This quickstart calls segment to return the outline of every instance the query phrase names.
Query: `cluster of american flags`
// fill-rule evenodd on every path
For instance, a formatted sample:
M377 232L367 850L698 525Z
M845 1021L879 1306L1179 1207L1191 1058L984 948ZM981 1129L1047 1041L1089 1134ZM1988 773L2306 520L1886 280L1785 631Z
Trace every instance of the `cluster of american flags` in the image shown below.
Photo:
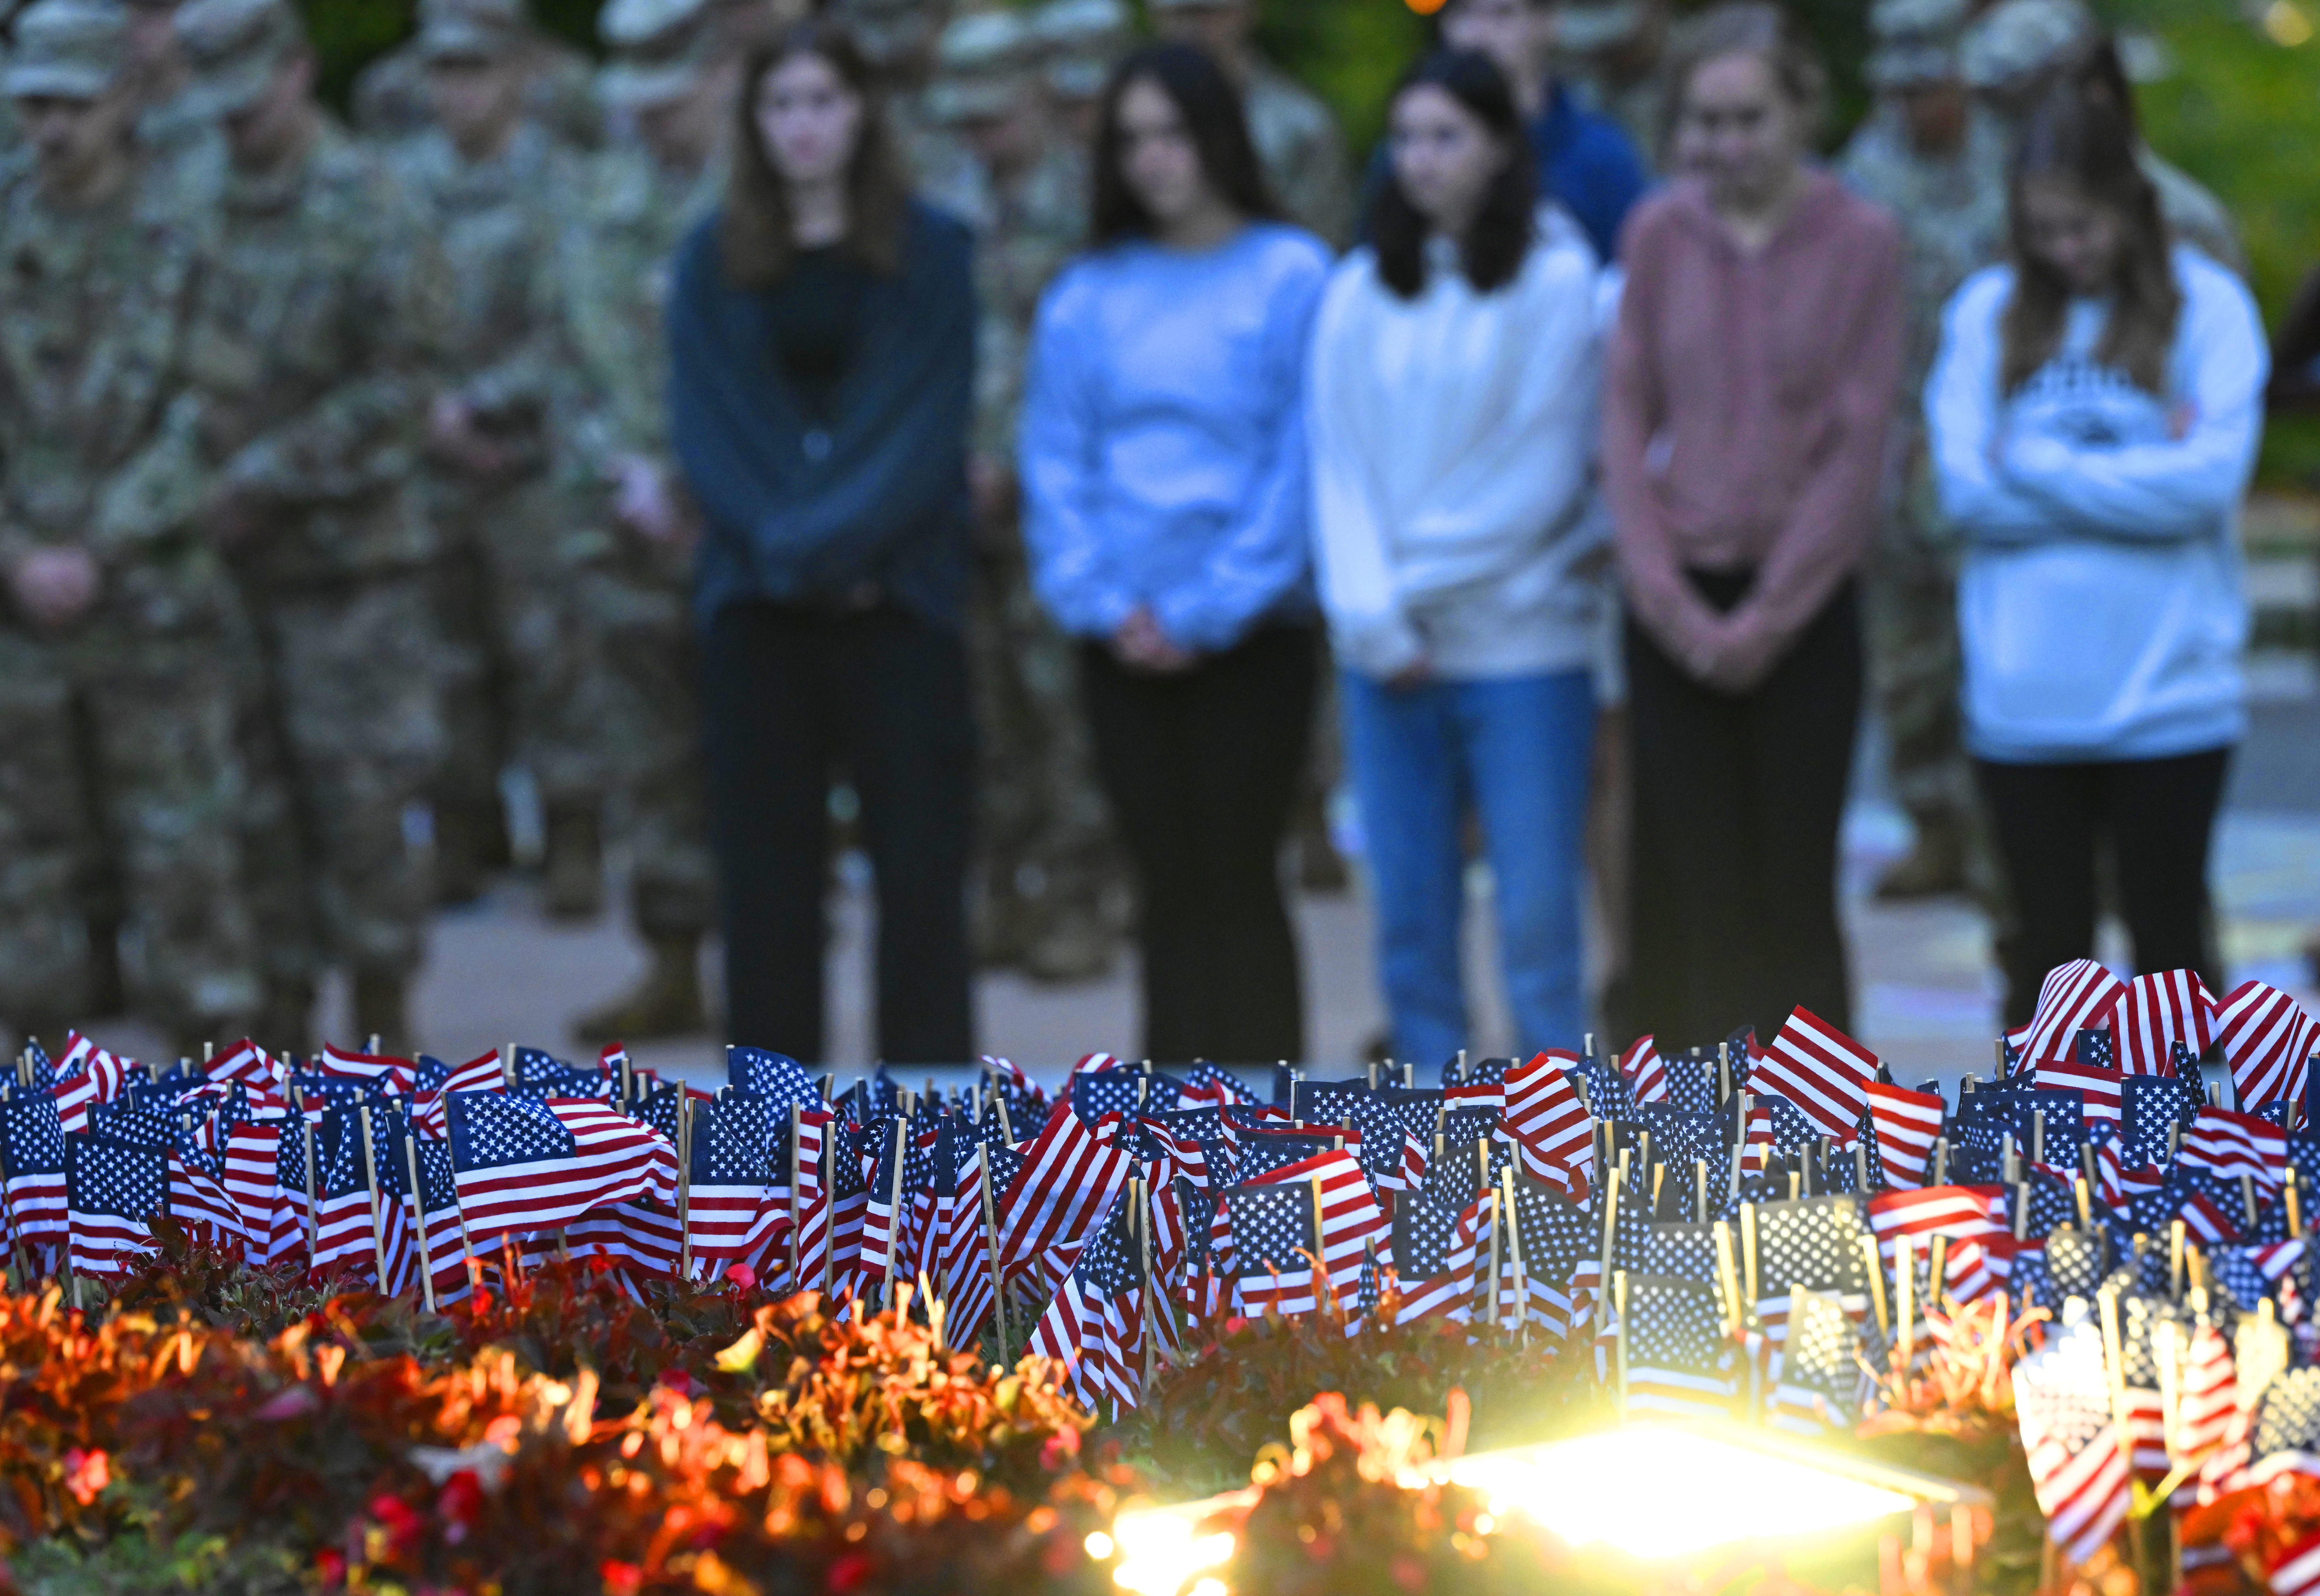
M1931 1354L1960 1315L2003 1301L2082 1305L2024 1378L2025 1440L2071 1536L2107 1534L2122 1481L2192 1470L2192 1490L2320 1457L2305 1379L2315 1286L2300 1207L2320 1149L2310 1111L2320 1028L2286 994L2252 982L2218 1002L2187 972L2124 981L2088 962L2053 972L2031 1024L2002 1038L1992 1078L1905 1088L1862 1044L1800 1008L1766 1045L1745 1029L1714 1049L1571 1054L1445 1065L1436 1085L1367 1075L1319 1081L1279 1066L1269 1081L1202 1063L1177 1072L1090 1055L1053 1094L997 1058L965 1091L911 1093L881 1073L841 1094L782 1055L731 1047L719 1092L659 1080L613 1048L588 1068L509 1047L458 1066L329 1049L312 1060L275 1058L246 1042L199 1066L149 1071L75 1037L57 1059L29 1049L0 1096L7 1239L20 1271L118 1274L164 1216L355 1283L453 1301L490 1268L555 1252L604 1255L623 1275L716 1278L744 1265L764 1287L878 1302L911 1286L952 1341L1056 1358L1087 1402L1127 1409L1212 1315L1323 1315L1349 1333L1434 1319L1584 1360L1629 1413L1737 1415L1800 1431L1850 1424L1875 1393L1867 1371ZM2228 1069L2229 1106L2193 1062L2218 1054Z

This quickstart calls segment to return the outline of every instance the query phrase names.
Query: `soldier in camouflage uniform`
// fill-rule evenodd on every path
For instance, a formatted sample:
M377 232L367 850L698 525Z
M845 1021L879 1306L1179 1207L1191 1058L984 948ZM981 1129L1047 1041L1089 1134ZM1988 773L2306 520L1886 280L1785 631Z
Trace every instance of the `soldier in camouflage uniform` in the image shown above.
M349 100L353 125L365 136L396 141L422 132L433 121L433 100L428 86L428 59L422 41L428 25L467 19L517 41L516 52L524 71L525 115L557 142L590 150L605 141L604 118L594 93L594 67L584 51L532 26L523 14L522 0L420 0L420 34L369 63L357 75Z
M1986 902L1994 902L1995 873L1981 830L1958 708L1961 665L1956 624L1955 576L1960 549L1937 512L1920 409L1915 403L1901 405L1894 426L1899 466L1868 570L1867 614L1872 676L1890 741L1889 764L1897 798L1916 825L1916 848L1879 880L1879 896L1906 900L1972 886ZM1943 307L1968 275L2003 258L2007 245L2007 138L1995 118L1972 100L1961 74L1957 49L1966 0L1880 0L1871 15L1878 41L1867 66L1879 104L1843 151L1838 168L1852 187L1891 211L1903 226L1908 249L1909 338L1904 394L1920 393L1939 344Z
M1979 97L2013 128L2047 85L2100 35L2099 24L2082 0L2000 0L1976 16L1965 32L1960 50L1962 73ZM2137 143L2137 161L2157 190L2163 218L2171 232L2245 278L2249 266L2234 219L2216 195L2142 142Z
M989 211L968 219L976 229L976 270L983 316L976 367L978 388L971 474L978 515L968 631L981 748L974 927L978 960L1054 981L1093 978L1110 965L1120 929L1107 913L1107 901L1124 906L1128 896L1078 704L1073 648L1032 596L1020 535L1014 438L1032 324L1043 288L1085 240L1088 171L1082 150L1053 134L1038 79L1038 40L1020 14L1004 10L964 15L946 28L927 112L977 159Z
M194 298L186 358L206 480L200 519L209 538L229 551L257 626L313 851L312 876L329 954L350 972L356 1030L407 1044L406 983L419 962L430 893L426 861L408 834L442 754L434 622L425 578L437 547L418 489L429 373L442 368L451 303L448 274L427 230L386 167L328 119L312 96L317 62L288 0L190 0L177 18L199 98L223 120L231 165Z
M1352 175L1342 137L1330 112L1316 96L1275 69L1254 47L1255 0L1150 0L1151 15L1161 36L1196 44L1211 52L1241 88L1251 137L1270 184L1289 219L1318 234L1334 248L1343 249L1353 240L1355 200Z
M1650 168L1659 168L1665 128L1666 94L1663 64L1673 23L1666 0L1570 0L1558 7L1554 48L1556 77L1571 85L1584 104L1618 122Z
M1092 151L1096 134L1102 92L1114 66L1132 45L1133 19L1122 0L1050 0L1033 14L1031 23L1054 126L1083 152Z
M34 166L0 198L0 1011L20 1037L83 1017L95 981L80 875L92 852L111 857L135 957L127 985L134 1008L168 1032L182 1055L248 1029L264 1001L255 941L240 888L236 663L250 641L231 576L192 524L200 499L194 410L181 390L190 311L200 272L198 240L138 148L133 131L142 93L132 69L127 13L113 0L40 0L18 19L16 44L0 82L33 147Z
M576 589L614 550L607 527L573 516L548 468L548 414L557 365L540 349L539 285L560 236L559 196L571 179L571 160L525 111L528 34L503 15L437 7L417 40L436 103L435 124L396 147L392 159L442 246L457 286L454 367L430 410L430 510L444 547L436 578L452 672L444 697L450 746L435 799L438 899L459 902L479 892L498 806L498 775L510 757L530 772L541 800L546 847L543 905L552 919L592 918L602 907L601 821L612 773L589 684L596 667Z
M608 554L586 585L585 626L603 653L601 732L629 804L631 913L652 959L641 985L579 1022L582 1035L599 1039L684 1034L707 1029L698 973L699 947L714 917L715 876L707 839L689 595L693 519L671 454L665 393L668 367L662 312L676 245L721 199L739 68L699 0L613 0L598 20L614 58L603 75L603 98L639 134L593 159L559 239L547 282L552 326L573 378L560 387L549 430L556 476L579 524L607 540Z

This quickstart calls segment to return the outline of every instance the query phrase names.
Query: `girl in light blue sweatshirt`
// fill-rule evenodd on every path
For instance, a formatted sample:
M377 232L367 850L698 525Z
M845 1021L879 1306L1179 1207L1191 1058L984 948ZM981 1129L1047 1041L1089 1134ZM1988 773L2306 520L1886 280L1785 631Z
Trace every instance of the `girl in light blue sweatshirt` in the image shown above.
M2134 159L2134 117L2121 79L2098 69L2057 86L2028 120L2012 181L2013 260L1972 277L1952 300L1926 400L1940 499L1967 549L1959 592L1966 731L2019 919L2017 945L2008 961L2007 1024L2028 1020L2044 971L2094 951L2096 849L2111 847L2136 966L2143 972L2191 966L2224 991L2207 927L2207 857L2229 756L2246 727L2243 653L2248 631L2236 521L2259 442L2267 351L2256 305L2238 278L2192 249L2168 240L2154 193Z

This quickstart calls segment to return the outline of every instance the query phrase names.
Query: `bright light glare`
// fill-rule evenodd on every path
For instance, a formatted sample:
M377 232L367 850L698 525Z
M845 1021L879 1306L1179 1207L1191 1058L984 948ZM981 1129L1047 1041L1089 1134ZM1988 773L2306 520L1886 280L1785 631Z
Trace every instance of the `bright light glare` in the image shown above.
M1198 1523L1216 1508L1214 1502L1181 1507L1129 1511L1118 1517L1111 1530L1120 1557L1112 1573L1115 1584L1139 1596L1175 1596L1194 1575L1224 1564L1235 1550L1235 1538L1228 1531L1201 1536ZM1222 1586L1210 1580L1203 1583L1218 1584L1216 1596L1222 1596Z
M1913 1507L1912 1498L1796 1462L1676 1428L1639 1425L1538 1447L1468 1456L1450 1465L1451 1478L1490 1493L1495 1509L1514 1508L1575 1546L1601 1542L1646 1560L1678 1557L1731 1542L1808 1535L1881 1518Z
M1090 1533L1084 1539L1083 1547L1090 1558L1100 1561L1108 1559L1113 1552L1114 1543L1110 1536L1100 1530Z

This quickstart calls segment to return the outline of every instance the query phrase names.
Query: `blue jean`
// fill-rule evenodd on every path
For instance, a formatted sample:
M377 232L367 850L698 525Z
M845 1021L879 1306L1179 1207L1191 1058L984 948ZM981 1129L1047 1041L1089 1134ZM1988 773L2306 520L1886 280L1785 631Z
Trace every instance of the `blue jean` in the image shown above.
M1472 804L1493 876L1499 947L1520 1056L1546 1047L1577 1047L1584 1027L1580 874L1596 710L1588 672L1576 670L1549 675L1435 683L1398 690L1350 672L1341 674L1346 745L1374 892L1380 975L1391 1021L1394 1057L1431 1068L1470 1042L1469 1022L1459 956L1464 891L1462 818Z

